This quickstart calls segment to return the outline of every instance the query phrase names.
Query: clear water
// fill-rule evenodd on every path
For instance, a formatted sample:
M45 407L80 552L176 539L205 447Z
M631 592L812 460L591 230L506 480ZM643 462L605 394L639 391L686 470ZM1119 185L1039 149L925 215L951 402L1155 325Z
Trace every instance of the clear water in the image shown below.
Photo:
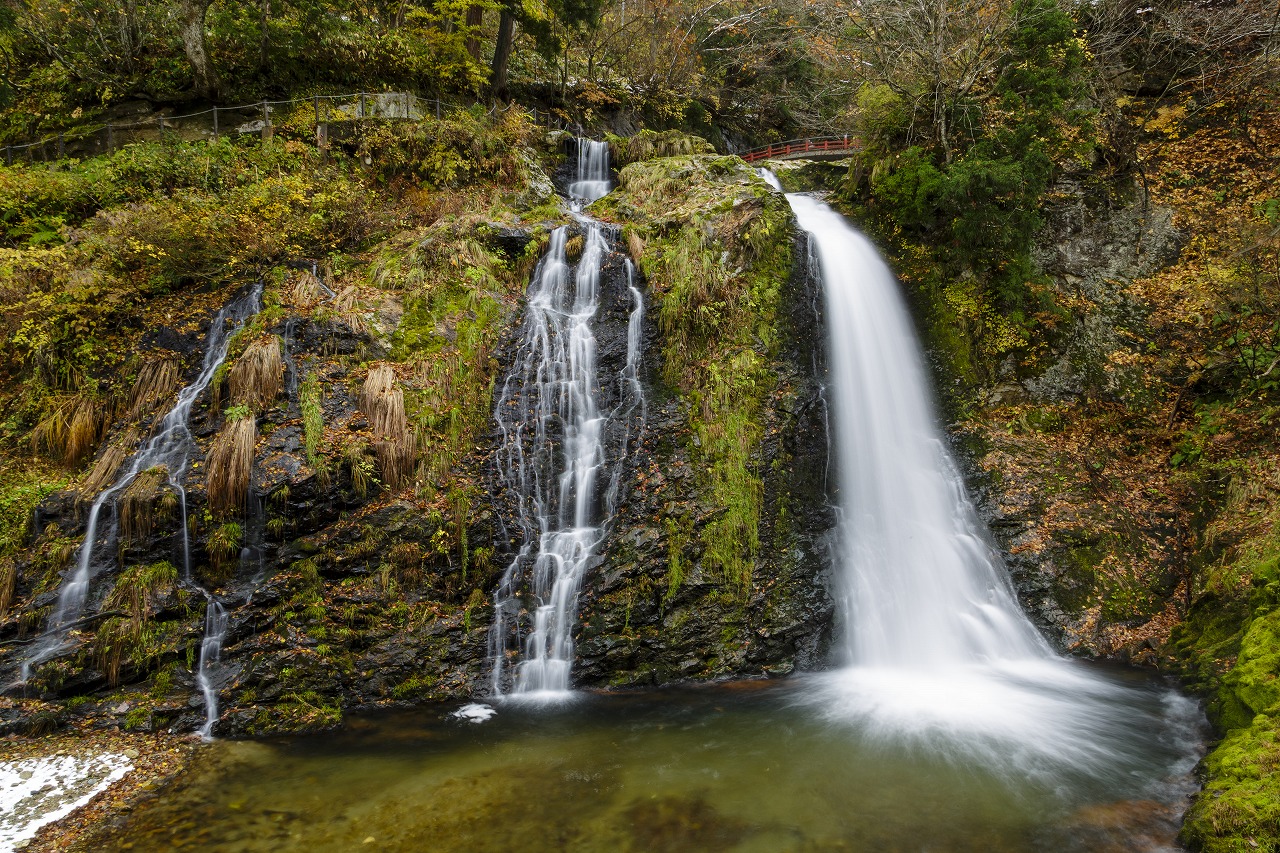
M808 700L818 685L810 678L604 695L580 693L558 706L499 701L491 720L471 706L464 718L454 717L455 706L355 719L340 733L271 742L214 742L187 782L135 811L112 837L107 849L199 849L207 851L506 851L798 851L1125 851L1169 849L1188 782L1187 737L1194 736L1193 716L1181 728L1164 708L1168 692L1141 682L1129 683L1127 712L1152 724L1114 771L1097 778L1027 775L891 738L842 715L833 718Z

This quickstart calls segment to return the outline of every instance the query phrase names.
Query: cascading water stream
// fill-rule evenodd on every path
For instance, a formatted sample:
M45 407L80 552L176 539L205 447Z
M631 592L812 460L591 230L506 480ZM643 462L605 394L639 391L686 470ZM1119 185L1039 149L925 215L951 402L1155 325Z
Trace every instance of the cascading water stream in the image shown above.
M823 703L830 719L857 724L873 739L890 738L920 744L957 760L994 766L1018 777L1097 779L1127 774L1162 744L1180 743L1169 777L1185 774L1193 763L1199 720L1194 703L1178 694L1123 684L1055 654L1020 609L1003 565L978 519L934 417L923 362L896 280L871 243L825 204L805 195L787 195L801 228L807 232L824 290L840 521L836 570L848 667L824 677L811 700Z
M592 327L601 308L602 271L610 249L604 226L580 212L580 207L606 195L610 188L607 144L580 139L577 178L568 188L583 235L582 257L574 268L566 261L567 227L557 228L532 280L524 321L525 336L498 403L496 416L504 437L498 467L508 487L516 493L523 543L495 594L495 618L491 633L494 694L507 690L505 664L509 631L526 629L512 691L525 695L563 695L569 690L578 594L582 578L596 557L616 502L620 464L631 438L630 422L645 407L638 376L643 300L627 261L628 289L633 305L629 316L627 362L620 374L620 404L611 412L601 411L596 335ZM611 453L605 442L610 421L618 417L627 424L620 452ZM607 477L603 513L597 495L602 478ZM520 625L523 607L531 611L532 625Z
M220 661L221 650L228 626L228 615L226 609L212 594L206 593L207 603L204 635L202 640L197 672L197 683L203 698L205 709L205 722L199 730L200 736L206 740L212 739L213 726L217 722L219 696L215 668Z
M103 566L93 560L99 551L110 555L118 536L118 520L114 516L102 549L98 545L98 529L102 510L109 504L114 508L116 499L142 472L161 467L167 472L167 484L177 492L182 517L183 580L189 583L191 575L190 537L186 521L186 492L183 484L195 444L189 425L190 413L197 399L208 386L226 357L232 334L261 309L262 284L258 282L243 296L223 307L215 316L210 326L201 370L195 380L178 393L177 401L155 428L152 435L125 465L124 471L111 485L96 496L89 509L84 540L77 553L74 569L64 576L56 605L49 618L45 632L22 667L22 681L27 681L34 667L56 655L64 646L68 628L81 617L92 579Z

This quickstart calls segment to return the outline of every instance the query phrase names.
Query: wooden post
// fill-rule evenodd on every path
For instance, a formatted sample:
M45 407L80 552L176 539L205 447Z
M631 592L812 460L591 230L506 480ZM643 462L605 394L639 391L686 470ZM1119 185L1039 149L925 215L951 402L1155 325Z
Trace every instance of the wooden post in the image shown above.
M58 138L58 159L60 160L65 157L65 150L64 133L59 133Z
M437 97L435 100L435 106L436 120L440 122L441 116L441 106L440 99Z
M114 148L114 140L111 122L106 122L107 144L107 153L111 152Z
M12 145L6 145L6 165L12 165Z
M272 129L269 112L268 103L264 100L261 104L263 123L261 134L262 141L265 142L272 138Z
M328 154L328 131L327 112L322 116L320 108L320 101L319 96L316 96L315 105L317 125L316 124L317 147L319 151L321 162L327 162Z
M219 135L218 109L216 105L213 108L213 134L215 139L217 139Z
M362 119L366 118L367 114L366 103L366 94L362 91L359 95L359 118Z

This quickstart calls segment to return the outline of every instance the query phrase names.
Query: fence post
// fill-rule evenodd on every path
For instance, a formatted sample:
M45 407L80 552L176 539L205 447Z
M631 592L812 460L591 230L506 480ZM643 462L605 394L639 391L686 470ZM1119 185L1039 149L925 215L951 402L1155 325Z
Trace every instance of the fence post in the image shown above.
M213 108L213 133L215 140L219 137L218 109L216 105Z
M12 165L12 145L6 145L6 165Z
M316 129L316 140L321 162L327 162L328 152L328 122L322 119L320 108L320 98L316 95L315 102L316 118L317 122ZM324 118L327 118L327 109L326 109Z
M161 141L163 141L165 129L165 120L163 114L158 117L159 134Z
M272 130L267 100L261 101L261 107L263 119L263 125L261 133L261 138L264 143L272 138Z
M107 152L110 153L114 148L114 137L111 122L106 122L107 144Z
M363 119L367 117L366 100L366 96L363 91L359 93L359 118Z
M441 120L441 106L440 99L437 97L435 100L435 106L436 120L439 121Z
M60 160L65 157L65 148L64 133L59 133L58 138L58 159Z

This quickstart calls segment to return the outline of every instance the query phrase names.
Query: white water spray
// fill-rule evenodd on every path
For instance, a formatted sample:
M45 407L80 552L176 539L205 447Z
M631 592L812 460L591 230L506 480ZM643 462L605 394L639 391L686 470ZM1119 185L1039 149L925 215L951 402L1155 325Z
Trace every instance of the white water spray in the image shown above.
M1158 743L1180 742L1174 775L1190 771L1199 719L1193 702L1175 693L1119 683L1055 654L1019 608L1005 569L975 513L934 416L921 355L895 279L871 243L829 207L806 195L787 195L820 270L825 298L840 523L836 567L847 667L823 678L816 697L833 721L858 723L871 738L906 739L957 759L1001 767L1018 776L1051 780L1072 774L1097 779L1130 767Z
M508 631L528 628L514 675L514 693L529 696L562 696L569 692L579 588L604 539L617 497L621 455L611 458L605 439L611 417L627 419L622 455L630 440L630 420L645 407L638 377L643 300L627 266L629 290L633 303L629 321L627 362L620 374L621 402L614 412L601 412L594 323L600 309L602 269L610 250L603 225L579 212L580 206L602 197L610 190L608 144L580 139L577 178L568 188L585 239L581 259L572 269L566 259L567 227L553 231L550 247L535 272L526 307L523 344L498 402L496 417L504 437L498 465L507 486L517 495L522 545L495 594L495 617L491 632L494 694L504 693ZM607 477L603 513L596 494L602 477ZM530 610L531 625L521 625L521 609Z

